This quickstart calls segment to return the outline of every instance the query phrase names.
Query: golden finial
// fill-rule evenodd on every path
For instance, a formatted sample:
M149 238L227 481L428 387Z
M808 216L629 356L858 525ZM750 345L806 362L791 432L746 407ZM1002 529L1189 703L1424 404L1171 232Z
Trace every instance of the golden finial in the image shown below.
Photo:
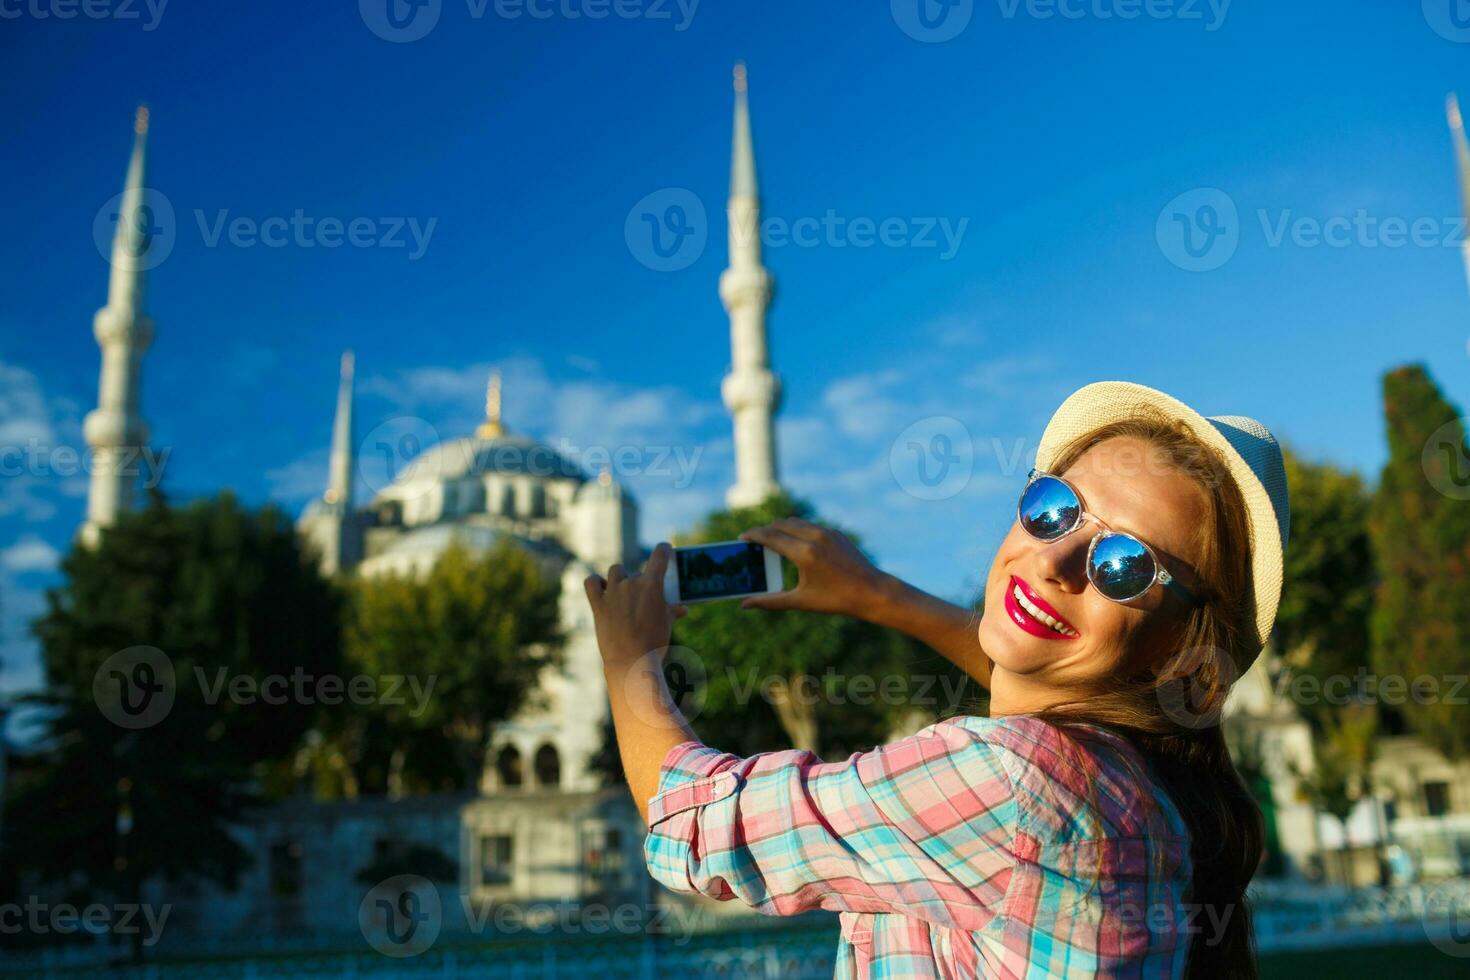
M606 464L600 470L598 476L597 481L600 486L611 486L612 480L610 469Z
M1463 127L1462 116L1456 95L1452 92L1447 98L1446 106L1450 125L1453 130L1460 131Z
M341 364L340 369L342 377L347 378L352 378L354 371L354 353L350 350L345 350L341 357Z
M745 64L741 61L736 63L734 67L734 88L737 93L745 93L747 90L747 72Z
M149 124L149 110L146 104L140 104L136 112L135 119L135 133L139 135L143 135L147 133Z
M487 418L476 430L476 435L483 439L497 438L504 435L504 429L501 419L501 392L502 382L500 369L495 369L491 371L487 387L485 409Z

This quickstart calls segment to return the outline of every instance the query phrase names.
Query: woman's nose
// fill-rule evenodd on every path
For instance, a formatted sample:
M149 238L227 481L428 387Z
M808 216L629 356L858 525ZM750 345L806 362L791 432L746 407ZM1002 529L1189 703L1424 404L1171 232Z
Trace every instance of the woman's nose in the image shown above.
M1064 591L1075 593L1081 593L1087 587L1086 560L1090 539L1088 535L1074 532L1052 542L1041 544L1037 566L1044 579Z

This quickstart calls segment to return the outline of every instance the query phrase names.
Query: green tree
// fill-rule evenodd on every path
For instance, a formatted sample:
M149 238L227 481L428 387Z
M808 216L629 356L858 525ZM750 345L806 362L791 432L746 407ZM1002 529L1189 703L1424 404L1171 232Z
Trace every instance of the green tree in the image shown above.
M1335 677L1333 690L1345 691L1341 678L1351 681L1369 667L1369 624L1376 581L1374 558L1368 531L1371 497L1360 476L1325 463L1308 462L1289 450L1283 454L1291 493L1291 541L1285 555L1282 598L1271 641L1281 655L1284 678L1273 678L1282 690L1295 691L1294 676L1310 676L1318 682L1311 690L1321 691ZM1297 706L1319 738L1324 734L1324 720L1338 707L1318 699Z
M136 902L144 882L159 876L170 883L196 875L231 888L249 859L228 832L267 763L289 754L320 708L314 697L262 697L267 679L329 676L340 668L339 596L302 553L290 522L275 508L245 511L229 494L176 509L155 494L144 511L122 515L93 548L74 548L61 565L65 582L48 594L48 609L32 626L41 643L48 690L36 700L49 706L46 737L8 805L2 864L18 866L50 880L82 881L89 892L105 891ZM106 685L114 653L138 646L152 647L148 679L166 710L135 729L121 725Z
M371 677L411 677L428 696L401 704L379 706L375 712L393 735L386 776L387 789L397 795L415 788L403 781L416 751L428 766L435 755L453 760L454 789L476 790L485 762L486 740L492 725L508 718L533 696L543 668L561 664L564 639L559 620L559 580L543 573L531 555L506 540L479 556L453 544L423 578L393 575L355 580L345 644L352 668Z
M706 693L694 727L712 744L741 755L787 747L808 749L831 758L886 742L895 728L954 713L960 700L979 693L966 676L942 656L902 634L847 617L800 612L744 609L736 602L695 603L675 626L673 642L698 654L706 673ZM696 529L674 542L680 546L735 539L743 531L789 515L815 521L810 504L786 495L774 495L758 506L711 513ZM795 587L796 569L786 562L784 588Z
M1369 625L1375 580L1372 546L1368 534L1370 495L1357 474L1323 463L1307 462L1288 450L1284 455L1290 495L1291 542L1286 551L1282 597L1272 638L1290 671L1312 675L1322 682L1334 675L1352 675L1369 664ZM1319 712L1307 712L1314 719Z
M1470 675L1470 501L1465 500L1467 447L1458 409L1446 400L1422 366L1410 365L1386 373L1383 384L1389 453L1372 506L1371 537L1380 575L1371 619L1372 659L1377 673L1402 676L1411 684L1419 677L1437 678L1443 691L1446 677ZM1470 747L1470 714L1459 706L1435 699L1405 712L1405 721L1434 745L1454 758Z

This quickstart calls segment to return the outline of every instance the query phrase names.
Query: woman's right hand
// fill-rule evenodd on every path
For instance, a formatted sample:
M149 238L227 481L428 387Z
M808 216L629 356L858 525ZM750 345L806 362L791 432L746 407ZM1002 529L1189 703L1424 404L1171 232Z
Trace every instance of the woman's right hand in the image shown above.
M790 591L749 596L742 600L742 607L776 610L799 610L850 615L859 618L867 618L878 598L885 575L876 568L848 537L840 532L797 518L782 518L772 523L741 533L740 539L758 543L772 549L797 567L799 583Z

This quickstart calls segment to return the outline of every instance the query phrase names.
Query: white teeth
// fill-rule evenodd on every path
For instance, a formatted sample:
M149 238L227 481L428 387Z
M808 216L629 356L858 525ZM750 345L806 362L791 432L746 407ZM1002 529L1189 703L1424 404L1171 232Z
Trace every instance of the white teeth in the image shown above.
M1013 596L1026 612L1039 621L1061 634L1074 637L1079 635L1074 629L1062 624L1029 601L1018 585L1013 590Z

